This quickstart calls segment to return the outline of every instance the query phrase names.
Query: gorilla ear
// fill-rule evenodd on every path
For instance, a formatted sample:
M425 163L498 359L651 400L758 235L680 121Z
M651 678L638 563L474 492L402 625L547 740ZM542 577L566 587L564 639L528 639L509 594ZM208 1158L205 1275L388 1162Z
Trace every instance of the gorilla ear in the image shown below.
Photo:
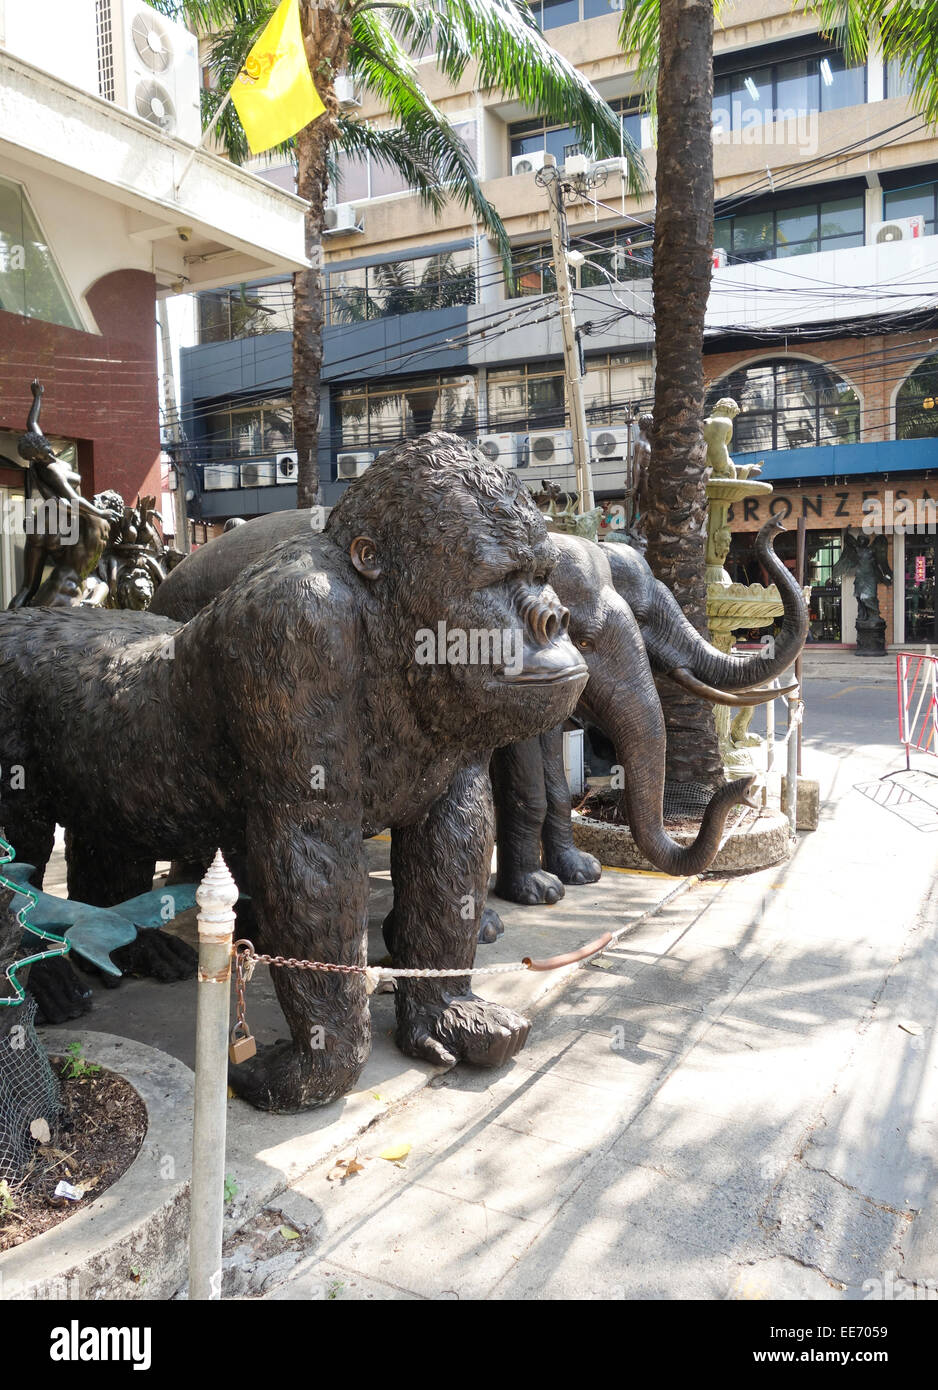
M369 536L359 536L352 541L349 547L349 553L353 564L357 571L367 578L376 579L381 575L382 571L378 558L376 545Z

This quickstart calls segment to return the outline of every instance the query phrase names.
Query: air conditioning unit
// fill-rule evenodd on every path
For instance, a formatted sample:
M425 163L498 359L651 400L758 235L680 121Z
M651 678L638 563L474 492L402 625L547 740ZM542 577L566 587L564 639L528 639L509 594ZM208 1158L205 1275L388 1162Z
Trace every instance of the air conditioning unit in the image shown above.
M298 454L294 451L288 451L277 455L275 460L276 474L276 483L281 484L296 483L298 471Z
M525 467L528 459L527 435L508 432L482 434L478 436L477 446L486 458L506 468L518 468Z
M920 238L924 236L925 221L922 215L875 223L871 226L870 239L870 244L883 244Z
M337 454L337 477L341 479L353 479L361 476L376 457L376 453L372 451L357 451Z
M713 248L712 261L713 269L721 269L727 267L727 253L725 248Z
M207 466L204 469L204 478L203 487L205 491L235 489L240 486L241 471L238 464Z
M540 150L528 154L514 155L511 162L512 175L529 174L540 170L545 166L546 151Z
M242 464L240 470L240 484L242 488L250 488L270 486L274 485L276 481L276 465L273 461L264 460Z
M362 104L360 95L350 77L345 74L339 74L334 81L334 92L339 105L344 110L358 109Z
M594 427L589 430L590 459L592 465L623 463L627 462L629 449L629 432L626 428L614 427Z
M141 0L100 0L98 15L98 74L100 95L143 119L163 134L198 146L202 137L200 101L200 67L197 38L186 27L163 16Z
M364 229L363 221L359 220L355 207L350 203L340 203L326 208L324 215L324 234L362 233Z
M572 438L570 430L543 430L531 432L528 437L528 467L546 470L555 467L564 467L572 464Z

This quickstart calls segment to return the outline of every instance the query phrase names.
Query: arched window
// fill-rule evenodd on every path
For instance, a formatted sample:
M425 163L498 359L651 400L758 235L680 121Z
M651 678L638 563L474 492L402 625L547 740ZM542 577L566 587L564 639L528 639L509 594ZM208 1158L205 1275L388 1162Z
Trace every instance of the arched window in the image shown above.
M921 438L938 436L938 355L933 355L918 364L902 383L896 401L896 438L901 439Z
M709 387L706 399L707 414L719 398L730 397L740 406L740 413L735 422L732 451L740 453L859 442L860 402L852 386L829 367L802 359L778 358L739 367Z

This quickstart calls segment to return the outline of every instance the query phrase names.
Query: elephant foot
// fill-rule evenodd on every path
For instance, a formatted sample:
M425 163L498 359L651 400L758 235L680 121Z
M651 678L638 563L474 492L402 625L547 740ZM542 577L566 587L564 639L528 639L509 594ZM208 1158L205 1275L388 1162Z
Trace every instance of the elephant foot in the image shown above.
M490 907L486 907L482 912L477 941L482 944L493 944L504 932L504 926L498 913Z
M529 872L518 871L497 874L494 891L496 895L506 900L526 905L554 904L564 896L564 888L560 878L544 870L537 870Z
M601 864L595 856L572 847L567 847L548 857L548 867L564 884L579 885L594 883L600 879L602 871Z
M76 1019L91 1010L93 997L91 988L83 981L69 961L61 957L53 957L31 966L28 981L28 992L35 1000L37 1007L37 1022L42 1024L57 1025Z
M198 953L183 940L155 928L139 929L135 940L111 953L111 959L124 974L153 979L163 984L190 978L197 972ZM109 986L119 983L115 977L102 974L102 982Z
M447 996L436 1004L413 1002L398 996L399 1012L396 1036L397 1045L406 1054L441 1066L452 1066L461 1061L484 1067L500 1067L524 1047L530 1028L530 1021L511 1010L470 994L453 997Z
M355 1085L367 1056L367 1049L352 1066L330 1065L321 1057L314 1062L310 1054L297 1051L289 1040L259 1047L257 1056L242 1064L229 1066L229 1084L238 1096L257 1109L282 1114L300 1113L326 1104L346 1094Z

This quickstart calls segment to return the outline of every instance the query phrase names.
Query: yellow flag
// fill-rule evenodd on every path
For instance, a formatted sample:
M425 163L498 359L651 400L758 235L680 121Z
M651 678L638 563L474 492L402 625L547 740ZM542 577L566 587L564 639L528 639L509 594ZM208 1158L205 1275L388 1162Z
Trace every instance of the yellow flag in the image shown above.
M313 82L305 52L299 17L298 0L282 0L267 26L250 51L232 89L232 97L252 152L258 154L288 139L326 110Z

